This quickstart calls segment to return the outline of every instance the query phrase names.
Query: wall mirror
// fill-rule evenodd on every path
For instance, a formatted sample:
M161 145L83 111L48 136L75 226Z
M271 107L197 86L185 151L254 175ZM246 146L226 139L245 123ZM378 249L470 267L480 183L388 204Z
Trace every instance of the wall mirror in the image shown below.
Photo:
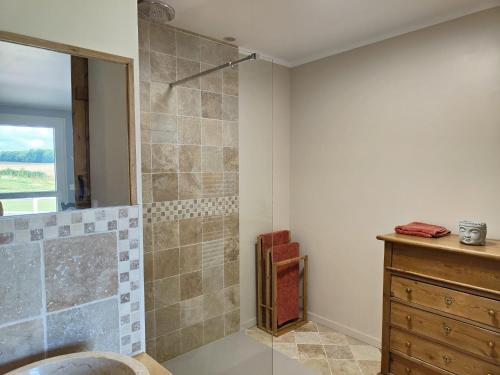
M0 32L0 215L7 216L100 207L135 204L134 140L133 79L133 60L125 58L13 34Z

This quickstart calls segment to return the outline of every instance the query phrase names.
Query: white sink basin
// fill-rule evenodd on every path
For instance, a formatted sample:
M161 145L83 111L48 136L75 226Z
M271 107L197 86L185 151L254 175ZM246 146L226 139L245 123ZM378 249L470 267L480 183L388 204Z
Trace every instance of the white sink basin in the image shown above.
M9 372L5 375L149 375L149 371L138 361L130 357L116 353L98 352L83 352L59 356L36 362Z

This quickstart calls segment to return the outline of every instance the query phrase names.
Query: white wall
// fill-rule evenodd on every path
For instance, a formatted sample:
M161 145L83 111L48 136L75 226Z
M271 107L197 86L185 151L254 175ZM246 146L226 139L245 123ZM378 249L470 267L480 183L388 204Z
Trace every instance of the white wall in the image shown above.
M1 0L0 5L0 29L2 30L81 47L128 57L135 59L134 69L135 83L135 112L136 134L139 134L139 80L138 65L137 0L87 0L83 1L71 0ZM140 200L142 196L141 192L140 163L138 164L137 170L138 198ZM137 160L140 160L140 141L137 145Z
M129 153L129 142L127 110L127 74L126 65L94 59L88 60L89 110L89 133L91 198L93 207L101 207L121 205L127 205L130 200Z
M270 232L275 228L288 228L289 222L289 153L290 131L290 69L262 60L256 60L239 65L239 102L240 118L239 122L240 162L240 283L241 305L241 322L243 326L255 323L256 314L255 269L255 241L258 234Z
M459 219L477 219L487 221L490 238L500 237L500 88L500 8L496 8L301 66L292 71L291 226L295 236L310 255L310 311L348 331L374 343L380 340L381 317L383 244L374 239L377 234L392 231L395 225L418 220L445 225L456 232Z

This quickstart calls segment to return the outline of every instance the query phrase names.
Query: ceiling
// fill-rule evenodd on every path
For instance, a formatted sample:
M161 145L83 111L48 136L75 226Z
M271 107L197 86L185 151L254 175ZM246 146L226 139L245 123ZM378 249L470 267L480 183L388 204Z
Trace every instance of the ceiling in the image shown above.
M176 17L171 25L218 39L228 36L237 37L236 44L248 50L255 51L274 59L278 63L290 66L295 66L344 51L385 39L486 9L500 5L500 0L306 0L165 0L176 9Z
M0 106L13 106L34 109L38 109L71 111L71 64L69 55L32 47L0 41Z

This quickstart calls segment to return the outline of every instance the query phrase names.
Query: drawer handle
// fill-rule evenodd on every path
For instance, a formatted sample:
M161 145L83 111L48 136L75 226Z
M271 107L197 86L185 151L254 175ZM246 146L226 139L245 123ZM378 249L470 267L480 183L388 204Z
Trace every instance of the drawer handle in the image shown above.
M445 355L443 357L443 361L446 365L447 364L451 363L452 359L449 356Z
M411 369L407 367L406 366L405 371L408 375L409 374L411 373Z
M409 294L413 291L412 290L410 287L406 287L405 290L407 294Z
M452 297L446 296L445 295L444 300L445 304L449 306L453 304L454 301Z
M449 335L451 333L452 329L452 328L447 325L445 324L447 323L443 323L443 329L446 335Z
M491 317L495 317L496 313L494 310L490 309L488 312L488 313Z
M408 322L411 322L412 318L409 314L408 316L407 314L406 319Z
M411 347L411 342L407 341L405 344L406 347L409 348Z
M495 346L495 342L491 341L490 342L489 340L488 345L490 348L494 348Z

